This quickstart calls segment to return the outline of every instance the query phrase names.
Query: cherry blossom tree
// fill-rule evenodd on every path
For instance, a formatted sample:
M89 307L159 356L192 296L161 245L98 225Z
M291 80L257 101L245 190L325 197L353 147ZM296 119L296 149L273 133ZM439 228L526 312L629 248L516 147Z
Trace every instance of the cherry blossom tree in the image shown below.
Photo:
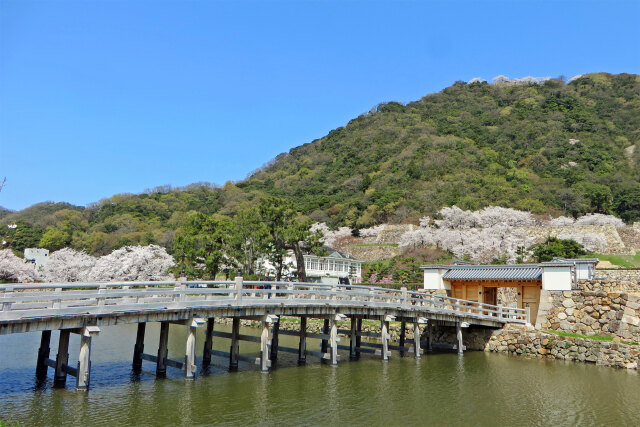
M376 226L368 228L362 229L360 231L360 237L366 238L367 237L377 237L379 234L384 228L385 224L381 224Z
M612 225L617 228L622 228L626 226L623 220L612 215L608 215L596 213L594 214L588 214L580 217L575 221L575 225Z
M174 264L173 258L168 254L164 248L156 245L150 245L148 246L128 246L114 251L110 254L102 257L98 259L90 274L91 280L96 281L112 281L116 280L127 281L155 281L172 280L172 276L167 272Z
M40 271L43 281L48 282L83 282L90 281L92 271L98 259L80 251L69 248L64 248L50 254L48 263L43 266Z
M330 230L326 223L315 223L311 226L310 230L312 233L321 232L323 237L320 240L325 244L330 247L334 247L335 243L340 239L346 237L351 236L352 229L348 227L341 227L336 230Z
M0 250L0 283L5 282L34 282L39 278L35 268L35 264L26 261L18 257L10 250L6 249L7 250Z
M569 226L573 225L575 221L573 218L568 217L564 216L559 216L561 217L554 218L550 220L549 220L547 224L552 227Z

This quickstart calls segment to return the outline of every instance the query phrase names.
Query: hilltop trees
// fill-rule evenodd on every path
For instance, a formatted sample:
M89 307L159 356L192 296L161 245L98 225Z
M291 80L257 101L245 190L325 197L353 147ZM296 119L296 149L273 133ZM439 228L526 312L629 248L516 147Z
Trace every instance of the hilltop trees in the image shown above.
M233 218L248 208L258 209L261 201L273 196L290 201L295 212L326 223L331 227L372 228L381 223L413 223L427 215L433 217L443 207L456 206L465 211L480 211L489 205L575 219L589 212L614 215L628 222L640 220L640 80L636 74L585 74L569 82L531 79L497 80L495 85L480 81L458 83L411 103L385 102L313 142L296 147L280 155L242 181L225 183L222 187L202 182L182 188L158 187L139 194L119 194L83 208L62 203L41 203L18 212L0 211L0 242L6 242L3 247L17 250L40 246L55 249L66 245L93 255L104 255L124 246L158 244L171 251L187 217L197 212L207 216L218 214ZM234 259L235 267L249 272L251 261ZM494 208L497 220L506 216ZM246 244L233 241L230 245Z

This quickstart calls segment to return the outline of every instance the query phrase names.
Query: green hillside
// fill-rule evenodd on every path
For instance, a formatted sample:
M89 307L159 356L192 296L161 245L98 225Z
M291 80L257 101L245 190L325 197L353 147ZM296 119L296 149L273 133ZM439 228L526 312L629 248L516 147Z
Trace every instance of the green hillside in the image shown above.
M157 243L171 248L175 232L191 211L232 215L269 194L292 200L309 218L336 226L366 227L377 223L414 221L420 216L433 214L442 207L452 205L475 210L491 204L543 213L577 215L589 212L613 213L628 221L640 220L640 149L636 149L640 140L640 76L628 74L612 75L601 73L586 75L568 84L556 79L539 84L517 84L460 83L406 105L395 102L384 103L321 138L278 156L274 161L245 180L220 187L200 183L178 190L163 186L143 194L117 195L84 208L58 203L42 203L19 212L0 211L0 225L19 223L15 230L3 226L0 236L15 249L42 244L52 249L69 245L99 255L125 245Z
M404 105L393 102L385 103L314 142L295 148L239 186L294 198L315 218L335 224L366 226L381 222L396 222L412 216L434 213L443 206L457 205L465 209L475 210L487 205L499 205L540 213L551 212L577 215L586 212L612 212L628 220L637 219L640 212L639 150L631 148L640 138L640 76L591 74L567 84L557 80L528 85L455 84L439 93L428 95L418 101Z

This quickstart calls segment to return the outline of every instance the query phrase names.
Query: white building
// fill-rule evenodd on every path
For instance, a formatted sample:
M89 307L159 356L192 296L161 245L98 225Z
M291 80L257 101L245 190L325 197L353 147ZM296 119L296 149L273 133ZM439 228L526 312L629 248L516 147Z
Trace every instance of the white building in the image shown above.
M48 254L49 256L49 249L33 248L24 248L24 260L35 263L37 269L43 266L48 263L49 259Z
M306 276L309 282L332 284L347 283L360 283L362 279L362 265L364 261L358 260L351 256L328 247L324 247L329 251L329 255L325 256L319 256L312 254L304 254ZM283 277L293 274L297 269L297 264L293 251L290 249L284 259ZM274 278L276 272L275 267L268 260L258 260L264 271Z
M517 308L530 308L532 323L535 323L540 302L541 291L570 291L577 288L578 280L586 280L593 279L595 267L599 259L566 259L556 258L552 261L535 264L501 265L473 265L466 263L459 263L452 265L425 265L421 267L424 271L424 289L434 291L460 299L494 305L498 304L498 288L516 288Z

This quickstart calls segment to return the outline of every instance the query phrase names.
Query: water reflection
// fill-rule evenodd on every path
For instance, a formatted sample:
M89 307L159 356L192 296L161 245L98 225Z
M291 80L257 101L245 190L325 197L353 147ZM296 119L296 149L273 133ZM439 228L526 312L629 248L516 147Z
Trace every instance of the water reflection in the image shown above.
M145 362L141 375L131 375L131 360L136 327L126 325L107 329L93 342L92 389L87 393L74 392L74 378L69 378L66 389L50 389L52 370L46 384L34 391L35 356L40 342L38 334L24 334L22 341L10 336L0 338L0 419L20 422L25 425L208 425L212 424L251 425L305 424L314 425L446 424L497 425L637 425L637 397L640 393L640 381L637 373L549 360L526 359L467 351L462 357L452 353L425 354L421 359L393 356L388 363L381 362L379 356L363 355L360 361L348 362L348 354L344 353L337 368L321 363L317 358L309 357L307 366L298 366L296 354L280 353L278 367L268 374L260 373L258 367L245 362L238 373L227 373L228 360L215 356L209 375L202 375L193 382L185 382L179 370L170 369L166 380L155 380L153 364ZM184 352L184 330L178 327L171 330L170 350L174 359ZM154 354L157 349L157 325L149 325L144 351ZM280 346L297 348L297 337L280 335ZM213 348L227 352L230 341L216 337ZM241 352L255 354L257 347L250 342ZM309 347L316 349L319 342L310 340ZM242 333L257 335L257 331L247 330ZM199 335L199 357L203 336Z

